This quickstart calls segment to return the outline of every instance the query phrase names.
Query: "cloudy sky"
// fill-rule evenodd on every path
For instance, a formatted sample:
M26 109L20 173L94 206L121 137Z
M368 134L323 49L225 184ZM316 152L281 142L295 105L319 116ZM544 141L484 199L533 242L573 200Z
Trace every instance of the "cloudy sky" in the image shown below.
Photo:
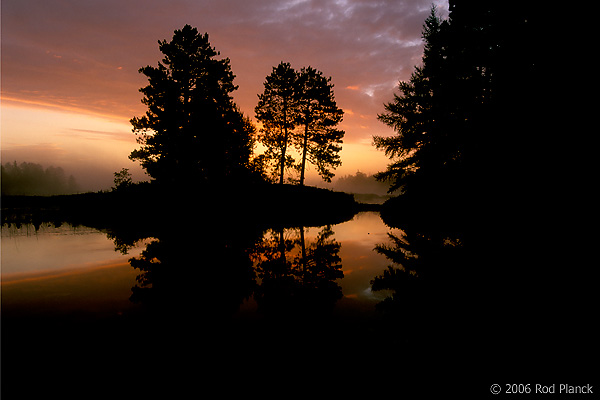
M239 88L233 96L245 115L252 117L265 78L280 61L289 61L296 70L309 65L332 77L337 103L346 113L341 127L346 133L338 176L357 172L373 173L385 168L387 159L371 145L372 135L389 135L392 131L375 118L392 98L398 81L408 79L415 65L420 63L422 52L421 29L433 3L437 6L442 16L447 16L447 0L143 0L1 0L2 80L2 162L25 161L62 167L88 190L111 186L113 172L126 166L142 179L141 169L126 158L136 145L128 120L145 112L139 91L148 81L137 71L141 66L156 65L161 56L156 41L172 38L174 30L189 24L208 34L211 44L225 57L229 58Z

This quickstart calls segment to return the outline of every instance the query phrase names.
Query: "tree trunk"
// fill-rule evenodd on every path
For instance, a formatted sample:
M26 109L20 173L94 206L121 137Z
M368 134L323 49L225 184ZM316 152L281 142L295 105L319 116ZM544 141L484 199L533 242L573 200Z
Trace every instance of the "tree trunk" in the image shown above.
M284 136L282 150L281 160L280 185L283 185L284 181L285 160L285 156L287 147L288 138L287 105L287 101L288 100L284 99L283 115L284 127Z
M305 127L303 146L303 150L301 166L300 186L304 186L305 172L306 159L307 155L308 133L308 122L306 122Z
M285 156L287 145L288 135L287 131L287 127L284 127L284 142L282 148L281 160L281 164L280 169L281 169L280 174L280 182L279 180L280 185L283 185L284 181L285 158Z

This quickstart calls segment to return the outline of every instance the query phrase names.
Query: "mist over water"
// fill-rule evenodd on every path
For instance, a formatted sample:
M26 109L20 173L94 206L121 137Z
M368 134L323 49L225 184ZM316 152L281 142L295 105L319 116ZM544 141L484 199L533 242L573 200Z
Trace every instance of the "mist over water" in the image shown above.
M55 195L81 193L91 191L110 190L113 185L114 173L121 169L115 167L114 171L105 166L82 165L56 166L42 163L13 161L2 164L2 195ZM381 197L389 196L387 192L389 185L385 182L377 181L374 176L358 171L353 175L340 175L333 178L332 183L327 183L316 176L309 175L307 182L310 185L348 193L363 195L375 195ZM125 167L128 168L134 182L151 180L137 164L124 163ZM356 199L361 202L361 197Z
M16 161L13 163L7 163L1 166L2 178L2 195L48 195L71 194L79 192L80 188L73 175L67 176L62 168L52 166L45 168L39 164L30 163L24 162L18 165Z
M114 183L114 173L122 168L115 167L114 171L107 165L96 165L89 163L83 163L77 164L77 161L60 165L41 162L30 162L10 161L2 164L2 195L23 195L38 196L59 195L110 190ZM121 163L129 169L134 182L146 181L150 179L136 163Z

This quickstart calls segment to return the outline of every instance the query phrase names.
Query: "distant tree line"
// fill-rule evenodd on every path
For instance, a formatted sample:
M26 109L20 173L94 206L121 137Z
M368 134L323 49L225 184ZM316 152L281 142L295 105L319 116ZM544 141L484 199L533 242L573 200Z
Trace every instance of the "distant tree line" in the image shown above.
M336 106L331 80L313 68L307 67L298 72L294 71L288 63L281 63L266 80L264 93L259 96L259 103L256 108L256 116L262 125L259 136L252 121L239 110L231 95L237 88L228 58L217 59L219 52L209 44L208 34L199 34L196 28L186 25L180 30L176 30L171 41L159 41L159 48L164 56L157 67L147 66L138 70L148 78L148 85L139 90L144 96L142 102L148 108L144 116L132 118L131 124L141 147L131 152L130 159L138 161L153 180L169 185L228 185L278 179L282 183L285 170L292 168L300 173L299 184L304 184L307 163L315 165L318 173L328 182L333 176L332 169L340 165L339 153L344 132L335 128L342 118L343 112ZM254 150L257 140L264 145L265 153L255 157ZM299 162L291 156L289 150L293 145L300 154Z
M40 195L44 196L51 195L71 194L76 193L80 190L79 186L72 175L67 176L61 167L50 166L45 168L40 164L25 162L19 164L15 161L12 163L6 163L1 166L1 191L2 195Z
M337 178L334 184L335 189L338 190L349 193L372 194L383 195L387 193L389 186L386 182L378 181L375 175L368 175L358 170L355 175L347 175Z

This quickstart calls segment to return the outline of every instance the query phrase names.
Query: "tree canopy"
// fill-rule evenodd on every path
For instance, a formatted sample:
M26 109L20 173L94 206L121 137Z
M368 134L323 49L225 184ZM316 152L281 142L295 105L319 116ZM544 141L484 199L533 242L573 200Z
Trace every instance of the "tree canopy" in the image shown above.
M196 28L186 25L180 30L176 30L171 41L159 41L159 49L165 55L157 67L145 66L138 71L148 77L149 84L139 91L145 95L142 101L148 108L144 117L134 117L131 121L141 147L131 153L130 159L139 161L150 176L159 182L217 183L241 179L249 173L253 142L254 127L233 102L231 93L238 88L233 82L234 78L228 58L216 59L220 53L209 43L208 34L199 34Z
M295 160L288 152L288 148L292 143L292 136L298 118L297 95L296 91L297 81L297 72L291 67L290 63L281 62L277 67L273 67L272 73L266 77L264 84L264 92L259 95L259 102L255 109L256 117L263 125L259 140L266 148L265 157L274 162L273 169L279 177L279 183L283 185L285 169L293 166Z
M304 184L307 161L315 166L319 175L329 183L334 175L332 170L341 164L339 153L344 132L335 127L342 121L343 112L336 104L330 77L326 78L323 73L309 66L296 71L286 62L281 62L265 80L263 93L259 95L259 102L255 110L257 118L262 125L259 141L266 147L265 158L271 161L280 184L284 182L285 168L300 171L299 184ZM290 152L290 145L301 155L299 161Z
M391 181L390 191L401 188L404 192L416 191L423 192L440 186L463 161L463 141L461 137L464 122L468 120L461 105L460 92L457 87L453 87L456 82L447 54L448 49L444 42L448 24L440 19L433 8L430 15L426 20L423 28L424 50L422 65L415 68L409 81L399 83L400 94L394 94L394 101L385 105L385 112L378 116L381 121L395 130L397 135L389 137L374 137L374 143L377 148L382 149L392 162L385 171L378 174L378 178Z
M517 153L525 139L531 136L530 128L520 124L530 120L535 101L530 101L529 81L535 75L529 27L532 17L530 7L515 9L497 4L450 1L450 17L443 21L433 8L423 27L424 51L421 65L415 68L409 80L398 83L400 94L395 94L393 101L385 105L385 111L378 116L381 121L395 130L396 134L390 137L374 137L374 145L385 152L391 161L386 170L378 174L378 179L390 181L390 190L401 188L404 194L429 199L459 197L458 192L472 192L485 180L497 179L498 172L504 167L504 174L513 169L510 162L501 162L511 152Z
M343 118L343 112L336 104L330 77L324 77L322 72L309 66L301 70L298 79L298 103L300 111L298 117L299 125L303 127L303 132L299 137L298 146L302 153L300 169L300 185L304 184L306 164L307 160L316 167L319 174L326 182L330 182L334 174L331 170L342 164L339 156L343 136L345 132L336 128Z

